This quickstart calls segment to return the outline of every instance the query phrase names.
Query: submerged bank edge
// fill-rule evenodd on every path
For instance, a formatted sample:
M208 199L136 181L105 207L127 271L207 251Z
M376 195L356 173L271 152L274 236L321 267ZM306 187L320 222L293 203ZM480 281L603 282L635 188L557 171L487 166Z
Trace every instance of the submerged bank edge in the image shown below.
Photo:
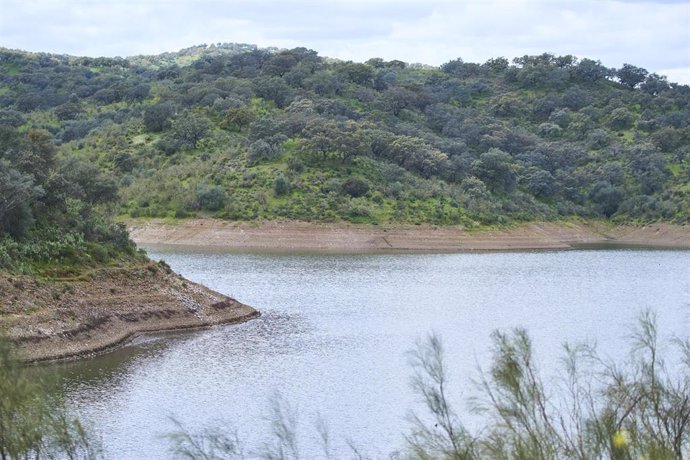
M208 329L217 326L240 324L262 316L259 311L246 307L252 309L244 315L215 320L199 324L195 324L181 325L177 324L166 326L156 326L127 331L101 345L93 347L84 347L77 350L65 351L61 351L54 354L39 354L29 357L22 356L22 350L19 346L19 361L23 364L39 365L88 359L113 352L129 344L138 337L148 334L161 333L186 332Z
M224 326L243 323L262 316L260 312L252 309L253 310L245 315L202 324L176 325L168 327L157 327L146 328L129 331L121 337L115 339L101 346L95 347L89 347L76 351L61 352L54 355L40 355L29 358L23 358L20 350L20 361L24 364L46 364L62 362L75 361L83 359L88 359L113 352L129 344L138 337L143 335L170 332L189 332L199 330L208 329L217 326Z

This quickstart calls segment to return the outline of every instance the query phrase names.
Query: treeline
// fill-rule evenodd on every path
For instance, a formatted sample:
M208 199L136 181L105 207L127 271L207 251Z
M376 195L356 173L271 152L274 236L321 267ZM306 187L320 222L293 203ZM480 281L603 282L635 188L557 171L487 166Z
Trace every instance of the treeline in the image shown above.
M308 49L266 50L247 45L218 45L192 47L178 53L130 58L80 58L4 50L0 52L0 123L25 134L34 129L45 130L64 161L88 162L119 187L118 212L135 217L180 217L206 215L245 220L280 218L378 223L394 222L477 225L563 217L608 218L621 222L666 221L687 222L690 216L690 88L630 64L613 70L594 60L547 54L513 59L496 58L479 65L456 59L437 68L375 58L364 63L344 62L320 57Z

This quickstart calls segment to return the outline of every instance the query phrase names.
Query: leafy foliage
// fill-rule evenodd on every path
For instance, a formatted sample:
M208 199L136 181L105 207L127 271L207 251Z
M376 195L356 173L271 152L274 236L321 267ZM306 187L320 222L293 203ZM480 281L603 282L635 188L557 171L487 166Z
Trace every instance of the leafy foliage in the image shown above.
M630 360L623 363L611 363L600 357L594 348L584 345L564 347L563 367L557 378L545 380L536 365L531 341L525 330L517 329L510 333L498 332L493 333L494 353L492 366L477 382L478 395L473 398L473 406L487 421L473 436L462 424L451 408L443 390L447 384L440 339L432 334L412 352L412 365L416 371L413 386L422 397L433 422L426 422L415 416L413 432L408 439L413 458L471 459L476 458L519 459L578 459L601 458L623 459L632 458L682 459L690 450L690 368L688 342L675 341L677 364L672 370L666 367L653 313L644 312L631 340Z
M619 222L670 221L682 223L690 219L690 88L629 64L613 70L592 59L545 54L507 59L498 57L480 65L456 59L436 68L374 58L363 64L326 59L303 47L290 50L262 49L248 45L222 44L195 47L173 53L124 59L88 58L0 50L3 92L0 96L0 140L4 158L16 172L0 174L3 190L17 191L11 213L16 237L30 230L37 208L20 203L52 199L57 177L45 182L56 158L78 197L98 206L107 201L119 213L147 217L211 215L229 219L260 219L345 220L376 223L394 222L477 225L562 217L609 218ZM352 177L366 181L369 187L363 194L344 186ZM206 201L209 190L222 200ZM274 189L279 178L289 188ZM121 191L113 202L114 185Z
M97 166L77 156L57 157L48 131L31 129L25 135L14 129L8 128L3 131L4 135L0 147L0 270L27 272L49 268L101 264L114 260L138 256L124 226L113 224L110 218L113 204L117 198L117 183Z

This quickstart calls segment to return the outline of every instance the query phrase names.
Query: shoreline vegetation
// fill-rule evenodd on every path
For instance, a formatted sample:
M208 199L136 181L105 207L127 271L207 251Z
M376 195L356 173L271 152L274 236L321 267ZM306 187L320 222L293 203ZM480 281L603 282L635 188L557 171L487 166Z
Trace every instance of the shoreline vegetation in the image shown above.
M459 226L408 225L377 226L342 223L312 223L296 221L234 222L210 218L203 219L169 220L162 219L131 220L126 223L132 239L139 245L183 246L241 250L340 252L417 252L444 252L534 250L562 250L583 247L641 247L690 249L690 226L659 223L636 226L632 225L613 226L604 222L594 221L560 222L535 222L497 229L469 230Z
M18 275L0 274L1 301L14 311L0 316L0 327L13 345L21 363L34 363L80 359L111 351L144 333L195 329L218 325L244 322L260 315L258 311L231 298L177 275L163 262L147 262L131 267L112 267L97 269L74 278L52 279Z
M431 333L406 353L412 372L410 385L422 407L407 412L408 430L403 434L405 445L390 454L389 458L457 460L491 459L502 460L529 459L685 459L688 455L690 416L690 342L686 339L665 337L658 332L655 312L645 309L628 337L627 357L614 361L601 354L594 344L564 344L559 364L547 373L540 366L537 351L527 331L521 328L504 331L496 330L491 334L492 350L488 366L479 365L475 376L464 385L464 403L461 409L447 397L452 381L441 336ZM216 421L200 430L190 431L177 421L178 430L168 435L170 450L177 458L261 459L302 458L305 436L296 428L301 421L297 410L278 393L269 401L271 429L257 454L248 449L250 445L231 422ZM320 416L315 422L320 447L326 458L334 458L345 450L334 446L339 434L332 434ZM348 437L345 441L354 458L369 458L369 454Z

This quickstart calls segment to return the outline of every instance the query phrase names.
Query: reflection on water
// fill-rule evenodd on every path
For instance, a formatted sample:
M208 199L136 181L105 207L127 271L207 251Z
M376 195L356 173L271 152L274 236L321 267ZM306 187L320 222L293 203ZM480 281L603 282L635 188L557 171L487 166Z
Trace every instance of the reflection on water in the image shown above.
M409 371L404 354L418 338L435 329L444 339L452 381L450 396L461 410L471 391L467 384L478 364L487 365L491 330L523 326L530 332L542 367L552 369L557 365L562 341L597 340L600 349L615 359L622 359L623 343L641 309L656 308L661 330L687 336L690 321L690 252L633 250L422 255L249 254L191 250L150 249L152 258L163 258L182 275L259 308L264 316L249 323L218 327L203 331L146 336L122 350L88 361L53 366L62 375L61 385L73 407L100 432L109 459L168 458L167 443L161 436L173 430L172 416L193 430L221 420L233 425L250 446L260 443L268 431L267 408L271 396L278 391L299 411L301 448L306 459L316 456L317 436L312 422L319 416L327 421L337 448L345 449L345 438L351 438L376 459L403 445L406 413L418 403L409 388Z

